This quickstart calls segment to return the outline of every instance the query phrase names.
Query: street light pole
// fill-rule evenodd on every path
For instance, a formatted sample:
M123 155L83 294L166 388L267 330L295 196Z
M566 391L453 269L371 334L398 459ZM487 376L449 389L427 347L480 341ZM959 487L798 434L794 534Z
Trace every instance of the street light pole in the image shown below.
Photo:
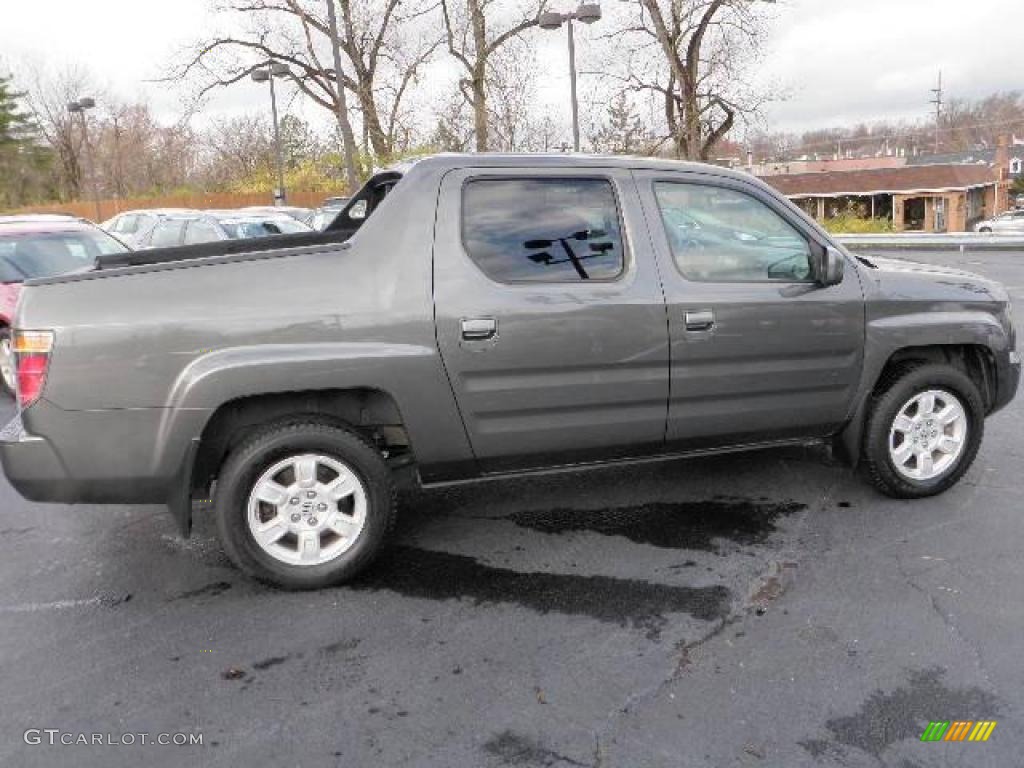
M83 137L85 148L87 171L90 178L90 183L96 214L96 223L102 220L102 216L93 156L88 134L88 126L86 116L86 111L96 106L95 100L90 97L81 97L76 101L70 102L67 107L73 118L76 113L81 116Z
M577 84L577 79L573 22L578 21L588 24L592 24L601 18L601 10L599 5L591 3L582 3L576 11L567 13L547 12L541 14L538 21L540 28L547 30L554 30L559 28L564 22L567 26L570 81L573 139L574 151L578 153L580 149L580 135L578 111Z
M577 78L575 57L574 28L571 18L567 23L569 62L571 97L573 138L574 152L580 153L580 137L577 92Z
M286 197L284 178L283 155L279 127L274 77L269 77L274 138L275 142L278 183L278 191L275 197L275 204L278 205L284 204Z
M254 70L250 75L255 82L269 81L270 88L272 116L276 158L278 186L274 194L274 204L278 206L283 205L286 200L283 153L279 125L274 77L285 77L290 75L290 68L284 63L269 62L267 67Z

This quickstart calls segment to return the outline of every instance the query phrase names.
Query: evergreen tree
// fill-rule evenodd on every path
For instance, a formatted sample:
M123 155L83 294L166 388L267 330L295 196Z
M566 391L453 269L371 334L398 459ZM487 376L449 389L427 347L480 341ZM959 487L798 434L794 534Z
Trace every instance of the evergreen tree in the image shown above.
M625 94L621 92L608 107L606 122L592 138L595 149L600 152L612 154L633 154L642 153L646 148L646 131L642 121L634 112Z
M38 129L31 115L21 110L21 101L24 95L14 90L11 77L0 76L0 208L14 208L50 196L52 184L49 174L50 151L38 143Z

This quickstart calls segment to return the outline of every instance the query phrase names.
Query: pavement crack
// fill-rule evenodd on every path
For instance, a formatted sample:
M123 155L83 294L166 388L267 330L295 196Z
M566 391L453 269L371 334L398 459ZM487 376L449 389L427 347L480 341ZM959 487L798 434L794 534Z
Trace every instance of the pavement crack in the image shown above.
M942 610L935 595L915 581L914 577L906 569L898 553L896 553L895 558L897 570L907 585L920 594L926 599L931 610L940 620L943 624L960 642L968 648L980 672L991 690L998 695L999 691L987 669L979 647L960 628L951 615Z

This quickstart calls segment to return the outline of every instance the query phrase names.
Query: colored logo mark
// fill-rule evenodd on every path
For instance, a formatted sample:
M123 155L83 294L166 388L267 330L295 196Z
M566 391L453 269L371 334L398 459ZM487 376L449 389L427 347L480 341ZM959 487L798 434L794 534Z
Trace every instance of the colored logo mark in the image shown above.
M997 724L997 721L931 721L921 737L921 742L954 741L960 742L964 741L983 742L988 740Z

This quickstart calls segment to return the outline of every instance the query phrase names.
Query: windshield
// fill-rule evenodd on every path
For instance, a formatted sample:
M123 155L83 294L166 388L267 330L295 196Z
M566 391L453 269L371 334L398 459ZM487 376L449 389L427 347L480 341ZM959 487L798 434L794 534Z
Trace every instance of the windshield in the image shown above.
M283 217L269 219L220 219L219 223L231 239L244 239L262 237L271 235L301 233L310 231L309 227L294 219Z
M62 274L92 267L98 256L122 253L130 250L114 238L99 230L73 231L0 235L0 282L10 283Z

